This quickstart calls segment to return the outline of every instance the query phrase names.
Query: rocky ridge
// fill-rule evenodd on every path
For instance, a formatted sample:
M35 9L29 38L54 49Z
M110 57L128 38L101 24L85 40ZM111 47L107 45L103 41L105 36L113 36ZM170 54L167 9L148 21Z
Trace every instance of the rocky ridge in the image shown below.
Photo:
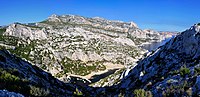
M147 51L137 46L148 42L159 41L165 38L157 32L144 31L138 28L136 24L132 22L128 23L120 21L112 21L97 17L93 18L88 18L80 16L72 15L64 15L60 16L56 15L52 15L46 20L41 22L24 24L16 23L12 24L5 29L2 30L1 41L0 46L7 49L11 52L23 58L32 64L33 64L52 74L54 76L65 82L71 82L70 76L76 75L88 81L88 78L83 77L95 72L107 71L106 65L107 63L115 65L119 64L124 66L124 68L128 67L135 64L143 55Z
M174 38L172 39L164 45L158 48L155 52L151 52L147 57L143 59L129 72L128 76L125 77L117 87L118 89L119 87L118 92L122 93L127 96L130 96L137 95L137 93L142 93L147 96L151 95L156 96L175 96L173 97L182 96L199 96L200 94L199 90L200 90L199 76L200 72L200 64L199 66L200 60L200 46L200 40L199 36L200 30L200 25L195 24L194 26L193 26L189 29L181 33Z

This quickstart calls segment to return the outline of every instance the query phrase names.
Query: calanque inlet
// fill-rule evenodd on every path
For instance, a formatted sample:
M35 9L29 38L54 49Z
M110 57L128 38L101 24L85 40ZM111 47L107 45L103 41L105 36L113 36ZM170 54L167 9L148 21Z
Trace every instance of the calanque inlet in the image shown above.
M53 14L44 21L33 23L14 23L7 26L0 26L0 96L4 96L25 97L29 96L64 97L68 96L105 97L143 97L141 96L150 97L158 97L162 96L171 97L169 96L181 97L200 96L200 43L200 23L194 24L194 25L182 32L168 32L164 31L160 32L149 29L143 30L138 27L134 22L128 22L109 20L103 18L97 17L92 18L75 15L57 15Z

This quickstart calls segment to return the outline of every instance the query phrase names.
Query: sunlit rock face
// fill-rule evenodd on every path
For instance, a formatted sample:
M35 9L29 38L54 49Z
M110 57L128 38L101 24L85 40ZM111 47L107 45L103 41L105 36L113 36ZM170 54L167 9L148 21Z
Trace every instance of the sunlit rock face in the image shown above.
M23 38L29 38L33 40L40 39L46 39L47 37L46 33L44 29L31 29L31 27L26 26L18 24L12 24L5 30L7 31L3 34L5 35L18 37Z

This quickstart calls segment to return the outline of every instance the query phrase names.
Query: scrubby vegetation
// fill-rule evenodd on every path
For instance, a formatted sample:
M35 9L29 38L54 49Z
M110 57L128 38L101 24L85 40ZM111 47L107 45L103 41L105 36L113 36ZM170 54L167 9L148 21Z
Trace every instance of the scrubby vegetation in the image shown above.
M83 93L76 88L76 92L75 90L74 95L79 96L83 96Z
M200 67L196 67L195 70L195 72L198 76L200 73Z
M5 28L0 28L0 35L1 35L7 30Z
M30 95L37 96L48 96L50 92L48 89L40 88L41 87L30 86Z
M21 77L20 74L17 69L13 69L5 70L2 68L0 68L0 90L6 89L6 90L15 92L23 94L25 96L48 96L50 93L51 92L47 89L42 88L42 86L37 86L37 84L33 84L28 80Z
M12 46L17 45L18 38L11 36L6 36L0 35L0 40L2 44L8 45Z
M143 89L137 89L133 91L134 97L153 97L150 91L146 91Z
M171 71L169 74L174 75L180 74L182 77L186 77L185 76L190 74L190 69L184 66L182 67L178 70ZM199 72L198 68L195 68L195 72L198 73Z
M93 71L104 70L106 69L104 65L103 65L98 62L92 64L94 65L89 66L82 62L78 60L76 61L72 60L68 58L64 58L61 62L62 66L64 67L63 69L65 73L70 73L84 76L85 75L89 74Z
M134 96L137 97L146 97L145 94L145 90L141 89L137 89L133 91Z
M0 35L0 41L4 44L8 46L0 46L1 49L6 49L10 51L10 52L35 64L40 64L39 68L40 67L45 70L46 70L48 66L51 66L54 62L59 61L52 57L52 52L47 50L35 48L42 43L46 41L34 40L29 40L31 39L24 40L16 37L10 36L6 36ZM64 58L61 62L65 74L66 73L70 73L80 75L86 75L92 72L93 71L104 70L106 69L105 66L102 65L101 62L92 62L93 65L89 66L86 65L86 63L84 63L78 60L76 61L72 60L68 58ZM46 61L44 62L45 59L48 59L49 61L50 62ZM62 75L63 74L59 74L61 78ZM31 53L32 51L32 55ZM11 47L12 46L14 47Z
M9 91L19 92L20 93L26 95L30 95L29 93L30 87L28 85L28 80L20 78L21 77L15 76L19 73L18 72L17 70L9 70L9 72L6 72L8 71L2 69L1 67L0 70L0 84L1 82L0 88L1 90L5 89Z
M185 67L181 67L180 70L180 74L181 76L185 76L189 74L190 73L190 69Z
M179 97L185 95L187 97L191 97L193 95L192 92L191 88L190 88L192 83L189 83L186 81L182 82L181 82L177 85L173 85L173 84L166 88L166 90L162 92L162 95L165 97Z

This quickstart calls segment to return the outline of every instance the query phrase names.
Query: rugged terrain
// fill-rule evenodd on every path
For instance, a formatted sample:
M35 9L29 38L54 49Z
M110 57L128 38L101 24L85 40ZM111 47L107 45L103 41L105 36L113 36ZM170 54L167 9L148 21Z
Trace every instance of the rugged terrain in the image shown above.
M86 89L82 89L82 88L84 88L77 85L69 84L63 83L65 82L60 81L52 76L51 74L46 72L42 70L36 66L32 65L26 61L25 61L20 58L13 55L7 51L5 50L0 50L0 96L7 97L11 97L32 96L55 96L53 97L60 96L58 97L62 96L64 97L68 96L85 95L85 96L90 94L92 93L87 92ZM8 90L8 91L2 91L3 89ZM84 94L82 94L82 90L83 90ZM9 91L13 91L11 92L7 92ZM11 93L13 92L17 92L15 93Z
M124 60L116 64L112 57L111 60L106 60L103 56L101 52L94 56L102 57L102 61L91 61L82 60L86 57L81 57L81 53L76 54L76 58L74 59L66 54L70 48L64 49L59 47L65 46L69 40L60 41L64 44L58 45L56 49L51 46L57 43L54 38L60 31L49 34L52 32L47 30L53 27L68 27L62 25L70 25L70 28L76 28L77 24L82 26L78 28L84 29L85 26L80 23L91 24L85 21L92 18L82 18L78 16L57 16L53 15L48 20L35 24L28 24L28 25L16 23L6 28L1 28L2 35L1 36L1 48L6 49L15 54L13 55L6 50L1 50L0 53L0 83L4 83L0 87L0 93L7 93L11 95L25 96L29 95L34 96L81 96L109 96L130 97L134 96L139 97L143 97L162 96L167 97L192 96L196 97L200 95L200 29L200 24L196 24L185 31L179 34L164 45L153 51L148 53L146 57L143 57L139 62L131 61L128 65ZM101 65L105 68L101 70L101 72L112 67L128 66L117 71L112 75L108 76L94 84L94 86L107 86L105 87L90 87L81 83L75 83L71 80L64 80L65 82L70 81L69 83L65 83L59 80L55 79L52 75L59 78L57 74L52 73L50 68L60 66L61 71L66 69L71 71L64 71L64 74L73 74L78 77L81 76L91 76L92 72L85 75L80 75L74 72L78 71L71 72L75 67L79 72L80 65L86 65L85 68L88 68L88 63L99 62L99 65L92 65L97 66ZM140 45L146 42L155 41L155 38L148 38L143 36L131 37L130 36L126 37L122 35L131 32L124 32L121 36L115 37L108 35L104 37L101 41L99 40L91 44L99 43L99 41L106 45L103 50L109 50L103 52L120 52L117 48L123 49L120 53L127 54L126 56L130 56L130 54L125 52L133 51L134 53L143 49L138 47ZM39 49L44 50L48 50L52 52L46 57L43 57L43 53L34 53ZM123 41L117 42L112 39L121 38L122 36L126 41L126 38L135 44L130 46L130 44ZM63 50L66 61L59 61L59 58L62 58L62 53L55 52L58 50ZM46 67L41 69L36 66L43 66L43 64L49 62L55 62L54 64L46 65ZM119 47L111 50L107 48L111 45L117 46ZM82 22L73 20L74 17L84 19L83 20ZM133 28L146 33L145 31L141 30L134 25ZM73 24L65 24L65 19L69 22ZM15 55L25 58L24 59L28 61L23 60ZM45 34L41 34L40 30L45 32ZM85 56L89 56L89 54L85 52ZM71 20L67 19L69 17L73 17ZM72 31L72 35L75 35L74 31ZM29 33L27 38L25 33ZM100 19L101 18L94 18L95 20ZM70 50L76 50L76 47ZM27 62L27 61L33 63L33 65ZM72 67L64 67L67 66L72 65ZM85 49L80 46L81 50ZM78 23L74 26L74 22ZM106 28L98 28L101 30ZM62 33L59 37L63 37ZM37 35L38 39L33 35ZM58 38L61 39L68 39L66 38ZM107 42L111 43L108 46ZM95 79L90 79L91 82ZM103 33L96 35L99 36ZM57 28L58 31L61 28ZM117 31L112 33L118 33ZM160 41L157 38L156 41ZM122 59L127 57L121 57ZM39 60L42 60L41 64ZM50 72L48 73L42 70ZM100 48L103 47L101 44ZM90 48L89 52L92 51ZM63 77L62 73L60 76ZM74 43L73 41L69 43ZM63 78L68 78L67 76ZM82 81L87 81L87 79ZM55 36L51 36L55 34ZM130 47L130 49L126 48ZM82 84L82 86L78 85Z
M110 76L105 79L104 80L102 76L100 83L92 84L94 86L108 86L112 85L119 80L124 69L134 65L147 51L139 47L143 44L162 40L167 37L155 31L149 30L142 30L138 28L136 24L132 22L128 23L120 21L112 21L97 17L93 18L88 18L80 16L72 15L61 15L63 16L52 15L48 19L41 22L35 23L30 23L26 24L16 23L12 24L7 27L2 27L0 31L1 31L0 44L1 48L5 48L14 54L26 60L32 64L37 66L50 73L57 78L67 83L72 81L83 80L83 83L91 83L98 82L100 79L93 78L97 75L100 75L105 73L109 73L110 70L114 70L115 74Z
M119 92L123 93L127 96L137 95L150 96L150 95L157 96L169 96L169 97L173 96L177 97L188 96L195 96L195 97L200 95L200 75L199 77L200 71L200 24L196 24L189 29L181 33L174 38L172 39L163 46L159 47L156 51L149 53L149 55L145 58L140 61L129 73L121 82L117 87Z

